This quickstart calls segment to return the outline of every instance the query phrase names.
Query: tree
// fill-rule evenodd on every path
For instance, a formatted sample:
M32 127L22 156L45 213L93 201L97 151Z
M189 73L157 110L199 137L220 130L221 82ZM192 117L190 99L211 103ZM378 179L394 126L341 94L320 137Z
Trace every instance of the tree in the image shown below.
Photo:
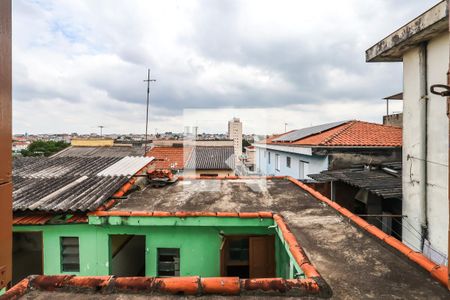
M250 142L244 139L243 138L242 145L242 151L245 152L245 147L251 146Z
M21 154L24 156L49 156L55 153L60 151L65 148L71 145L63 141L35 141L30 144L26 150L21 150Z

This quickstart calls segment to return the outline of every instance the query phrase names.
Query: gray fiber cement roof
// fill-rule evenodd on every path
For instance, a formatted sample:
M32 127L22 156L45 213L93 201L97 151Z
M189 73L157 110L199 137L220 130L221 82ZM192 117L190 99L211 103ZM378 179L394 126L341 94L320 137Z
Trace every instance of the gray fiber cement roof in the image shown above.
M37 158L15 158L13 165L13 210L16 211L67 212L81 212L95 210L106 201L127 182L129 178L149 163L152 159L147 157L44 157Z
M137 156L144 156L144 148L139 146L122 145L118 146L114 146L91 147L83 146L71 146L53 155L53 157L68 157L66 156L75 157L114 157Z
M185 169L213 170L227 170L234 169L235 160L234 155L234 146L197 146L192 149L185 165Z
M255 179L215 180L185 180L160 188L148 187L141 191L137 191L111 210L134 211L174 211L247 212L270 211L283 215L297 239L317 269L333 290L333 299L361 299L365 298L382 299L448 299L450 294L447 289L431 278L430 274L393 248L366 232L336 211L286 179L259 180Z

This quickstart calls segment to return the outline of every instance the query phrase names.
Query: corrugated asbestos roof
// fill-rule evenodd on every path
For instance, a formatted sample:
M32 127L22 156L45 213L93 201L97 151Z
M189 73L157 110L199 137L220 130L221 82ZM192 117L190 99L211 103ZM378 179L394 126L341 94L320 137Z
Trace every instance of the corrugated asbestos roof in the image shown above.
M363 167L337 170L328 171L324 171L319 174L312 174L308 176L320 182L341 181L356 187L363 188L373 193L386 199L393 198L402 199L402 180L401 176L402 172L401 167L401 163L387 163L374 170L368 170Z
M21 162L22 158L18 158L14 163L13 178L14 189L13 194L13 208L15 212L29 210L43 212L83 212L97 209L127 182L131 176L150 163L151 158L147 157L57 157L45 158L27 159Z
M94 175L121 160L119 157L50 157L52 158L45 157L41 157L13 170L13 175L28 178L55 178L64 175L82 176L87 175ZM22 158L18 158L20 161Z
M134 174L140 170L144 166L151 162L154 159L151 157L124 157L124 158L112 165L97 174L99 176L129 176Z
M315 134L317 134L330 129L341 125L348 122L349 121L339 121L341 122L336 122L324 124L306 128L295 130L287 134L281 136L272 140L275 142L291 142L296 141L308 136Z
M234 169L235 162L234 153L234 147L225 146L215 147L201 146L197 146L192 150L188 159L186 163L185 169L208 170L227 170Z
M137 156L144 156L144 151L143 147L137 146L120 145L122 146L115 145L117 146L86 147L84 146L71 146L53 155L53 157L114 157Z

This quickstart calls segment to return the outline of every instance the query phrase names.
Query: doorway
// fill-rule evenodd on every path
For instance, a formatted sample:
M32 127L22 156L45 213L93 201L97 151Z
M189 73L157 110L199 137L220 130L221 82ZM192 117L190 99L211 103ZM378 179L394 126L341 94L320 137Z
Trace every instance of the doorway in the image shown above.
M146 246L146 240L144 235L128 235L124 234L122 235L110 235L110 275L121 276L145 276Z
M275 276L275 241L274 236L224 236L221 248L221 276L229 277L250 278L266 278Z
M42 232L13 232L13 274L12 283L13 285L30 275L43 275L43 243Z

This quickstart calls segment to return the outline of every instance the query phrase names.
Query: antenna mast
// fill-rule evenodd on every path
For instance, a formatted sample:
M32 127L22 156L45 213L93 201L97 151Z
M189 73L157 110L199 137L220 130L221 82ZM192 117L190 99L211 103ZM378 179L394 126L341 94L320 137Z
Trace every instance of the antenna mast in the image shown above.
M146 80L143 81L146 82L147 82L147 90L146 109L146 121L145 134L145 138L144 157L147 153L148 135L148 124L149 106L149 102L150 86L150 82L156 82L156 79L151 79L150 74L150 69L148 69L148 75Z

